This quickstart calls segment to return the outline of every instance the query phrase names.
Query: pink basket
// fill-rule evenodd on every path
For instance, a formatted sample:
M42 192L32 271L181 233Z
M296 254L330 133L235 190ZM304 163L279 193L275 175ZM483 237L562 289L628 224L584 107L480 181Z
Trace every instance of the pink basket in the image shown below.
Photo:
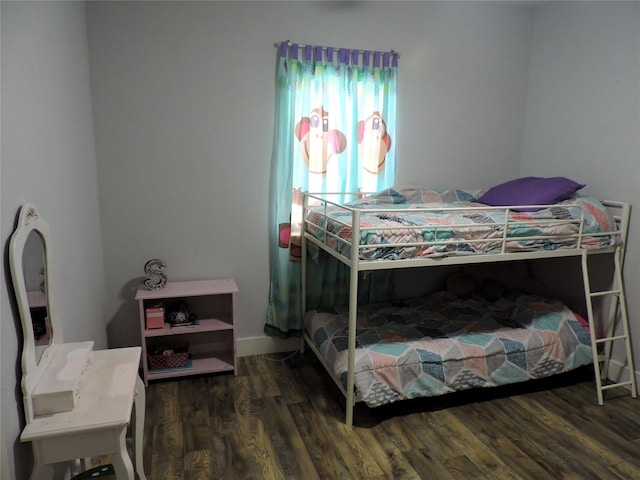
M163 347L164 353L153 355L149 353L147 354L150 370L185 367L188 363L189 353L189 347L187 343L186 345L180 345Z

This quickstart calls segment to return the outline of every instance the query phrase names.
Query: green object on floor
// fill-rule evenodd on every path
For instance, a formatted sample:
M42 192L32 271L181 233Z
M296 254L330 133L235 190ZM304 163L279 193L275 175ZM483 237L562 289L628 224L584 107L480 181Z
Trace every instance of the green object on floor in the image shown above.
M115 478L115 472L113 467L110 463L106 465L98 466L84 472L72 478L72 480L89 480L95 478L99 478L103 477L112 476Z

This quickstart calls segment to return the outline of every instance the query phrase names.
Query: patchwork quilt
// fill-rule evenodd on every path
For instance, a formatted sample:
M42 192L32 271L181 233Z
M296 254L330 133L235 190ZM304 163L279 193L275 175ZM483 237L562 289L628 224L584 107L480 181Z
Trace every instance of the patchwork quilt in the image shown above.
M594 234L615 230L615 225L602 203L593 197L578 195L550 207L534 211L523 211L500 209L482 209L483 205L473 201L477 193L458 190L395 189L391 188L345 205L350 208L361 209L359 245L366 246L359 251L362 260L390 260L420 257L500 253L507 215L510 222L506 233L508 238L506 246L508 252L560 249L574 247L582 218L583 228L582 248L599 249L615 245L618 240L615 236ZM320 240L325 241L325 228L336 236L326 235L326 244L348 257L351 250L352 210L330 205L325 216L323 208L311 209L307 215L307 231Z
M593 363L587 323L559 301L531 295L511 294L492 302L478 296L461 299L447 292L438 292L430 295L400 302L358 306L355 358L355 388L357 396L369 406L374 407L403 399L434 396L472 388L497 386L550 376ZM333 307L328 310L311 310L305 317L305 328L321 355L346 388L347 368L348 307Z

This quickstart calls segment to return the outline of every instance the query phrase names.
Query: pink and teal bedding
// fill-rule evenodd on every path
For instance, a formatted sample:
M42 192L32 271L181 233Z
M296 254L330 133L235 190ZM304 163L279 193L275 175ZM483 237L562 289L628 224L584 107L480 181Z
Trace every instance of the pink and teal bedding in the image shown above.
M394 187L347 204L343 207L329 204L324 215L324 207L311 206L307 213L307 232L349 258L351 249L352 221L353 209L360 209L360 260L392 260L410 258L501 253L506 222L508 218L506 252L553 250L561 248L575 248L582 221L581 247L591 249L603 249L617 244L617 237L603 234L615 230L615 224L602 203L593 197L579 194L552 206L534 211L488 207L475 201L477 192L458 190L427 190L420 187ZM335 236L325 234L325 226Z
M402 302L358 306L355 356L355 387L357 396L369 406L374 407L404 399L434 396L472 388L505 385L550 376L593 363L587 323L559 301L526 294L509 294L494 302L478 297L462 299L444 291ZM330 309L309 311L305 317L305 329L327 366L346 388L347 368L348 307L334 307Z

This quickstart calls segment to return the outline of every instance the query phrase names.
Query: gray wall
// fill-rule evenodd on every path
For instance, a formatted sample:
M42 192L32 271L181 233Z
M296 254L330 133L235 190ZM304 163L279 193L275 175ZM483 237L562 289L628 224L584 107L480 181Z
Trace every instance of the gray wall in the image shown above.
M201 279L233 276L240 288L238 336L242 340L262 337L269 283L268 196L273 130L276 51L273 43L286 39L314 44L400 51L398 151L398 181L425 183L433 187L457 185L482 187L517 175L524 113L532 11L512 4L413 2L178 2L90 2L87 9L92 86L110 324L109 339L112 345L137 343L139 335L132 289L140 280L145 261L158 256L166 261L169 280Z
M19 442L19 433L24 424L20 386L20 346L18 333L21 329L14 304L7 261L8 240L13 230L19 205L33 202L50 225L52 236L52 295L66 341L94 340L97 348L107 348L104 266L97 188L97 172L93 130L84 3L75 2L3 2L1 6L2 84L1 183L1 232L4 256L3 280L1 284L1 344L2 466L0 473L2 479L27 478L31 467L31 446Z
M549 2L535 9L529 81L520 174L545 176L566 175L588 185L584 190L597 197L629 202L633 206L625 267L626 291L632 336L635 340L635 358L640 362L640 324L636 320L640 314L640 293L637 280L640 275L640 246L637 240L640 236L640 123L640 2ZM558 272L558 278L562 278L564 272Z

